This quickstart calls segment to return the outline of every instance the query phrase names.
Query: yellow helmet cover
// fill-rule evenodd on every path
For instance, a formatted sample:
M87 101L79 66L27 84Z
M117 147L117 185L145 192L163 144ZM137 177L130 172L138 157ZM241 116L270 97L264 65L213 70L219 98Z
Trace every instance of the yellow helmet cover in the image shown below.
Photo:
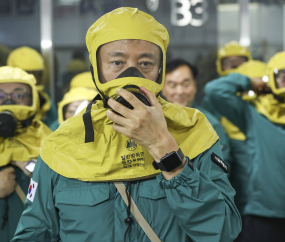
M28 126L28 127L17 129L14 136L6 138L0 137L0 167L6 165L13 160L14 161L28 161L32 159L36 159L39 155L40 149L45 139L52 131L41 122L33 120L31 125ZM32 106L14 105L0 105L0 113L4 111L11 111L16 118L21 121L29 118L33 116L36 112L39 106L38 95L37 90L35 85L36 81L33 75L27 73L21 69L12 67L5 66L0 68L0 83L22 83L26 84L30 86L32 91Z
M227 71L222 70L222 59L227 57L234 56L243 56L247 58L249 60L253 59L252 58L250 51L245 47L241 46L237 41L233 41L229 42L219 49L217 55L218 55L216 63L217 68L217 72L218 72L220 76L225 76L229 74L234 71L235 71L235 69L225 70Z
M71 82L70 83L70 89L76 88L79 87L83 87L92 89L96 89L95 84L94 84L92 79L91 72L84 72L82 73L81 73L72 78Z
M275 76L278 72L278 70L282 70L285 69L285 52L280 52L276 54L269 60L269 61L267 65L267 74L269 81L269 83L268 83L271 89L274 94L283 98L285 98L285 87L281 88L278 88L276 87Z
M16 49L12 51L8 57L7 61L7 65L9 66L16 67L20 68L26 71L38 71L43 70L45 69L44 64L44 62L42 56L35 50L29 47L24 46Z
M58 116L59 124L62 124L64 121L63 113L63 109L66 105L76 101L81 101L86 100L90 101L99 93L94 89L89 89L82 87L76 87L78 88L73 88L68 92L65 94L61 102L58 103Z
M153 159L145 147L141 146L123 135L113 130L113 122L108 119L106 115L107 110L102 100L98 100L91 107L91 118L94 137L94 142L86 142L85 135L84 115L88 113L85 110L64 122L46 141L41 151L41 157L48 166L56 172L66 177L87 181L107 181L141 179L145 179L152 176L156 176L159 172L152 167ZM104 15L91 26L86 35L86 42L91 63L94 68L94 79L101 97L110 97L115 94L117 89L129 85L143 86L157 95L164 85L165 71L162 71L162 82L158 83L144 78L134 77L119 78L103 84L99 82L96 55L97 49L102 45L116 40L129 39L138 39L148 41L160 47L163 55L163 66L165 70L165 55L169 41L167 30L151 16L135 8L125 8L117 9ZM209 148L218 140L218 136L204 115L197 110L169 103L158 97L160 103L162 107L169 131L174 138L185 155L194 158Z

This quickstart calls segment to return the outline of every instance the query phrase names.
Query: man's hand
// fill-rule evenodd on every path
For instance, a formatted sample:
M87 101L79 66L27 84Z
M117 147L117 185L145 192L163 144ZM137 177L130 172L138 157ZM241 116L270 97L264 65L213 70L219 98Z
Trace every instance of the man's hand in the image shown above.
M18 167L19 168L23 171L25 175L26 175L30 178L32 177L32 173L30 173L30 172L25 169L27 168L25 168L28 163L29 162L27 162L11 161L11 164Z
M251 82L253 89L254 92L258 94L264 94L269 92L270 90L270 89L267 84L267 82L265 82L261 79L263 78L251 78Z
M8 167L0 171L0 198L4 198L10 195L15 189L17 184L16 182L16 178L15 171L13 167Z
M112 99L109 99L108 104L113 110L123 115L123 117L114 113L110 110L107 111L107 117L114 122L113 127L114 130L126 136L147 149L157 163L158 161L168 153L174 151L178 151L179 148L177 143L167 129L167 125L162 108L155 96L156 95L145 88L141 87L140 91L146 95L150 101L151 105L150 107L145 105L132 94L124 89L118 89L117 94L121 96L135 108L131 110ZM183 169L184 165L183 163L183 167L181 165L181 170Z

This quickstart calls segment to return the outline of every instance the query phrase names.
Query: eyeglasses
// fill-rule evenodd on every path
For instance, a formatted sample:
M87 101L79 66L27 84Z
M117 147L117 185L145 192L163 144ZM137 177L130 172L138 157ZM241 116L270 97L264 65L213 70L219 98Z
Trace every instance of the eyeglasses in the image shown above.
M16 104L23 104L23 102L25 102L28 98L32 96L32 94L29 94L25 92L20 91L16 91L12 93L9 94L4 92L0 91L0 105L1 105L9 98L13 100Z

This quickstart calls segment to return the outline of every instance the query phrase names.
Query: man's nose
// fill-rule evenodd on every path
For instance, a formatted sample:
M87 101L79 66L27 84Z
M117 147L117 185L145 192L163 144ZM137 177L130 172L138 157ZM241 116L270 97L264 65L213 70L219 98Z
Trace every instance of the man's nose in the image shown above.
M176 88L176 93L179 94L183 94L183 90L184 92L183 87L182 85L177 85Z

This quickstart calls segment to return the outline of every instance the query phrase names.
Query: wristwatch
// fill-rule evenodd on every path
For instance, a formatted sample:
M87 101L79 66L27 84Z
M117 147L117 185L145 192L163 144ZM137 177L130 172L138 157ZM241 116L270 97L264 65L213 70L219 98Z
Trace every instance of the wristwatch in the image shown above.
M180 148L179 149L176 153L175 151L165 155L160 161L159 163L155 161L152 162L153 166L156 170L161 169L159 170L169 172L181 166L184 158L184 154L182 152Z

